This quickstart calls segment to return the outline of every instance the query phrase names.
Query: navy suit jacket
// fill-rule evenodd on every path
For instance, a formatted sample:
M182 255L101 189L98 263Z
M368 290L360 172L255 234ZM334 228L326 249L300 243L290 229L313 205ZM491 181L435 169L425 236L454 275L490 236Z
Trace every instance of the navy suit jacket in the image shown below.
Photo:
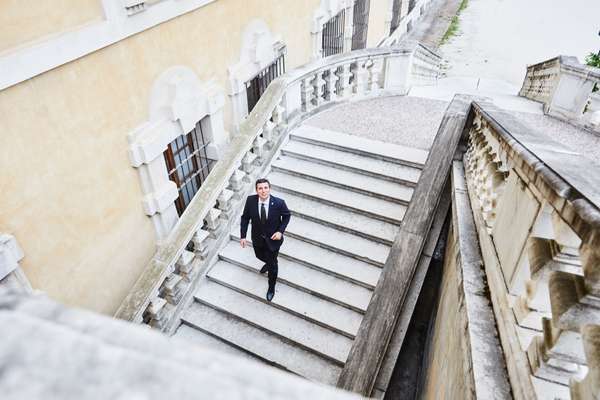
M251 237L253 242L257 242L262 237L264 238L267 246L271 251L277 251L283 242L283 237L279 240L271 240L270 238L275 232L279 232L283 235L290 219L290 212L284 200L271 195L270 200L267 220L265 225L261 224L258 208L258 195L251 195L247 197L240 225L241 229L240 238L246 238L247 230L249 222L251 221Z

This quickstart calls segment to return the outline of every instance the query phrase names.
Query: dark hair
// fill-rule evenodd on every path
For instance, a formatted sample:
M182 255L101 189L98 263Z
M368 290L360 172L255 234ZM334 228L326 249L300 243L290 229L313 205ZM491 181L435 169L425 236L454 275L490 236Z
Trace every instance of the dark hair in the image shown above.
M255 185L255 189L259 184L263 183L267 183L269 186L270 189L270 183L268 179L264 178L260 178L256 180Z

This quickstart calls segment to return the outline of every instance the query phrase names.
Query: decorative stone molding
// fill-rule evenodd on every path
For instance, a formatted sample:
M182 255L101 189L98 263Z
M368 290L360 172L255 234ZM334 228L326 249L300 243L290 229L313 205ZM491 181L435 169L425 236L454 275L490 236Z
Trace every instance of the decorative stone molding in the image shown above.
M15 237L9 234L4 234L0 233L0 287L7 287L13 290L26 293L33 293L33 290L29 281L22 270L19 265L20 260L25 256Z
M344 43L343 52L350 51L352 44L353 22L353 10L354 0L321 0L319 8L314 12L311 27L311 34L313 45L312 60L322 58L322 42L323 28L324 24L340 12L345 9Z
M19 267L19 262L24 256L23 252L16 240L16 238L9 234L0 234L0 280L4 278L14 271Z
M175 183L169 180L166 164L162 155L168 145L179 136L189 133L200 120L204 137L208 143L207 154L210 159L217 160L221 149L229 139L223 125L223 114L224 97L220 88L213 82L201 83L195 73L187 67L175 66L164 72L157 80L152 90L150 104L149 120L129 134L129 155L132 166L139 170L142 188L144 195L142 202L145 213L152 218L158 238L164 238L179 219L173 201L179 196Z
M230 128L232 132L238 133L240 123L248 114L248 109L246 89L245 83L254 77L265 68L275 61L281 55L286 54L287 50L285 45L279 36L274 36L264 21L256 19L248 24L244 31L242 38L242 43L239 62L228 68L229 92L232 108L232 125Z

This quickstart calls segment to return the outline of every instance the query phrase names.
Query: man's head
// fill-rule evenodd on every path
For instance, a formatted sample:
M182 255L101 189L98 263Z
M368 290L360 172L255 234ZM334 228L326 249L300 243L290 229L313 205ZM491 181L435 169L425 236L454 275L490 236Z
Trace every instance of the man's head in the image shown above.
M256 191L259 197L262 201L266 200L269 196L270 192L270 183L267 179L263 178L261 178L256 181L255 186Z

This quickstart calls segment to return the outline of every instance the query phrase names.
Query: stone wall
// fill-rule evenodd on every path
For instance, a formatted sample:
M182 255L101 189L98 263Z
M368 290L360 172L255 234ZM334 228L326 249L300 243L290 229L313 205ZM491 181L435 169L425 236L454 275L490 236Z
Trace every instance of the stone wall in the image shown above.
M101 20L103 16L102 0L38 0L25 2L17 0L7 0L0 2L0 41L0 52L5 51L28 42L38 40L47 35L53 34L55 35L78 27L84 24Z
M461 162L455 161L452 170L452 223L449 234L444 261L442 282L436 316L431 332L431 339L426 352L423 370L425 374L421 391L421 398L432 399L512 399L504 355L501 348L488 289L474 221L464 176L464 168Z

